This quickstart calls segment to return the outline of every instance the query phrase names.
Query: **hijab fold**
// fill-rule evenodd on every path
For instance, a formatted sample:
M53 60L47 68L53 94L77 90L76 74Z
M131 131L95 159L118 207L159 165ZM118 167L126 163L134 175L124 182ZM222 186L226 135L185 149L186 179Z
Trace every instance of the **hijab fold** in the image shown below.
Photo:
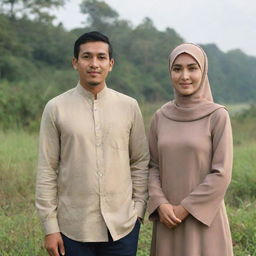
M198 63L202 72L202 79L200 83L199 89L191 95L185 96L180 94L174 89L175 100L169 102L162 106L161 111L163 115L170 119L177 121L192 121L200 119L212 113L220 108L224 108L224 106L214 103L213 100L210 85L208 78L208 62L207 57L204 51L200 46L190 43L183 43L175 48L171 53L169 57L169 69L171 70L173 64L176 58L182 53L186 53L193 57Z

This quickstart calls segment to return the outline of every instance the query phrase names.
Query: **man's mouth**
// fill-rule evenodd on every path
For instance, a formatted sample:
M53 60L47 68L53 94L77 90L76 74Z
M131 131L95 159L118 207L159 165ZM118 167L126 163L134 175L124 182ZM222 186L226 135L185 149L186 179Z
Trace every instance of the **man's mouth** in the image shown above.
M92 75L100 74L100 72L98 71L89 71L88 73Z

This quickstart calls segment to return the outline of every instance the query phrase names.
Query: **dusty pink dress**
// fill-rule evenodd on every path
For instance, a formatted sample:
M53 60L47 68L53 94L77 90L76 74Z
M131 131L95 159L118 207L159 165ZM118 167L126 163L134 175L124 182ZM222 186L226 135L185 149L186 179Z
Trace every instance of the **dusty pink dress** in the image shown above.
M233 254L230 230L224 202L224 196L231 179L232 161L232 135L229 114L223 106L213 103L207 75L207 58L202 49L192 44L182 44L175 49L170 56L170 66L179 54L186 52L195 58L203 71L203 77L199 90L189 97L183 97L175 93L175 100L166 104L156 112L152 120L149 138L149 142L151 155L149 185L149 209L150 219L154 220L151 256L232 256ZM181 204L190 214L184 221L175 228L170 229L160 222L156 210L161 203Z

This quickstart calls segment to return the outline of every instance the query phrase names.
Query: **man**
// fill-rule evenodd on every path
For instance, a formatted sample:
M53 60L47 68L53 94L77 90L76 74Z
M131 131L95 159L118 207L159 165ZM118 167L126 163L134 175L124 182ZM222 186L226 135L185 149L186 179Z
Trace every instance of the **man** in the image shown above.
M113 69L112 47L107 37L96 31L83 34L76 40L74 47L73 68L78 71L80 81L76 87L54 98L47 103L41 120L38 171L36 189L36 204L45 232L45 246L50 256L66 255L71 256L119 256L123 255L132 256L136 255L140 219L144 216L147 198L148 158L148 151L142 117L137 103L134 99L108 88L105 81L108 74Z

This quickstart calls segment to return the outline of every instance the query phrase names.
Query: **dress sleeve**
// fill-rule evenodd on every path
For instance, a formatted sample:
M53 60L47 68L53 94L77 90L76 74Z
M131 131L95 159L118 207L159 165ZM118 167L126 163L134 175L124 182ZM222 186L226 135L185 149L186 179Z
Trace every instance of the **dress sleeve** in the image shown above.
M148 197L148 190L147 186L148 182L148 172L149 154L147 138L146 138L143 120L141 112L137 102L135 101L133 108L133 121L132 126L130 131L129 146L130 164L132 184L133 184L133 199L135 203L135 207L137 211L138 217L143 218L145 213Z
M149 137L150 160L149 167L149 201L148 205L149 217L152 220L158 218L158 215L156 210L161 204L165 203L169 203L162 190L160 178L159 163L158 147L157 130L157 114L155 114L152 120L150 128Z
M39 146L39 152L37 173L36 184L36 207L37 209L46 234L50 234L52 233L59 232L59 228L57 218L57 173L59 161L60 142L59 137L59 133L56 124L54 116L53 105L50 101L46 106L43 113L41 123L40 129Z
M233 151L232 133L229 115L223 107L212 114L210 126L211 126L212 135L212 157L211 168L202 183L197 186L181 203L181 204L188 212L205 225L210 226L213 220L220 208L223 202L226 191L231 180L232 167Z

